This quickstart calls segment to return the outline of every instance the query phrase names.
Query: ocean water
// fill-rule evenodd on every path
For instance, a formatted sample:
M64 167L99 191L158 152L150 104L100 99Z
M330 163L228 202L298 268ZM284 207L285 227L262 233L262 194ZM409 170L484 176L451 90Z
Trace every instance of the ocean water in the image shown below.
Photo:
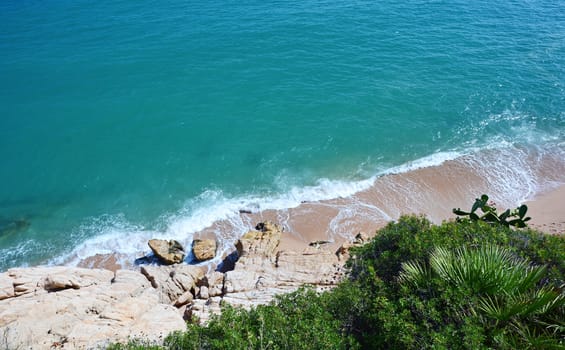
M148 237L165 237L190 242L192 234L222 220L237 218L239 209L254 210L294 208L302 202L347 197L371 187L379 176L440 164L446 160L467 157L469 166L486 166L473 160L488 152L496 167L489 171L504 170L502 191L515 201L528 198L548 186L565 183L565 175L524 169L538 159L549 157L559 170L565 163L565 12L561 1L300 1L218 1L201 3L181 1L47 1L0 1L0 271L11 267L53 263L70 263L96 254L121 253L134 257L142 253ZM232 230L221 234L233 238L241 232ZM519 177L526 186L512 186Z

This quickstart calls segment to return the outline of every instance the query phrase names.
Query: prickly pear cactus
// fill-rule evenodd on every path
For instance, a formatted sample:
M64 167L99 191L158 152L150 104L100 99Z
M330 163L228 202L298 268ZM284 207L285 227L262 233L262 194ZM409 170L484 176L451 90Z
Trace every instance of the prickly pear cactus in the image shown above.
M522 205L513 210L508 209L500 214L498 214L494 203L489 203L489 199L488 195L484 194L479 198L476 198L470 212L463 211L459 208L454 208L453 213L457 215L456 219L458 222L471 221L483 221L492 224L499 224L507 227L511 226L519 228L522 228L527 226L526 222L530 220L530 217L526 217L527 207L526 205ZM480 208L480 213L478 212Z

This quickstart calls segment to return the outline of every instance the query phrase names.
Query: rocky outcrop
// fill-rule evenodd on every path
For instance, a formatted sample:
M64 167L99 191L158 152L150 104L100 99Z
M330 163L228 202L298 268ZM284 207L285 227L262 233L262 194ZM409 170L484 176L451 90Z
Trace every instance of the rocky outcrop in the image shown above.
M259 265L254 258L246 261L237 263L234 270L226 272L224 280L224 295L223 300L233 305L246 307L262 303L268 303L278 294L291 292L306 284L321 290L335 286L343 275L342 267L335 254L329 251L309 249L302 252L282 251L277 253L272 260L264 260Z
M306 283L321 291L335 286L343 276L343 263L327 244L305 244L302 251L282 251L278 248L284 231L277 225L266 221L245 234L236 242L233 253L214 271L214 265L200 266L181 264L163 266L145 265L139 271L86 269L61 267L13 269L0 275L0 348L43 349L62 347L66 349L82 349L99 348L111 342L125 342L129 339L139 337L149 341L161 341L169 332L185 329L185 321L191 321L195 318L205 323L212 314L220 313L222 301L237 306L249 307L270 302L278 294L292 292ZM362 244L368 238L360 234L348 246Z
M149 246L153 252L163 263L168 265L181 263L184 259L185 255L185 252L183 247L178 241L174 240L169 241L157 239L153 239L148 242Z
M177 307L186 320L190 320L195 316L201 322L206 322L213 313L220 313L220 302L226 302L234 306L248 307L268 303L278 294L292 292L306 283L320 290L334 287L343 275L343 267L335 253L328 248L324 250L324 244L309 248L305 243L305 248L302 252L282 251L278 249L283 233L282 226L269 222L257 224L256 229L245 233L235 244L235 251L225 260L232 260L220 265L218 269L204 273L201 267L178 265L169 267L148 266L142 267L141 271L160 292L162 302L169 303ZM178 281L181 275L184 282Z
M223 285L222 290L221 300L235 306L249 307L254 305L268 303L278 294L290 292L305 284L310 285L320 290L335 286L343 275L343 266L334 253L328 250L308 247L302 252L283 251L277 250L283 233L281 226L268 222L257 225L256 230L246 233L236 244L238 259L232 270L225 272L223 279L219 278L216 271L214 278L207 278L209 290L219 290L219 284ZM197 315L205 320L209 315L200 315L196 309ZM211 303L216 302L211 295Z
M234 306L248 307L268 303L278 294L292 292L306 283L320 290L334 287L343 275L343 265L334 252L324 245L306 246L302 252L282 251L278 249L283 233L282 227L269 221L257 225L255 229L244 234L235 244L235 250L217 270L204 271L202 267L184 265L164 266L145 266L140 269L155 288L159 290L161 302L176 306L186 320L192 320L194 316L201 322L206 322L213 313L220 313L220 302L226 302Z
M216 254L217 245L215 240L209 239L200 240L198 239L194 239L192 247L194 256L196 260L201 261L206 261L214 258Z
M182 303L178 299L182 297L183 299L190 298L186 293L190 293L194 295L197 287L197 283L203 278L206 270L206 268L189 265L176 265L172 266L142 266L141 272L151 283L152 287L158 291L160 302L170 304Z
M176 309L170 305L159 302L159 293L143 275L134 271L119 270L115 273L107 270L53 267L47 268L13 269L1 274L0 278L4 299L0 301L0 348L17 349L50 349L54 348L75 349L95 348L102 347L110 342L125 341L130 337L142 337L151 341L158 341L172 331L185 329L184 321Z

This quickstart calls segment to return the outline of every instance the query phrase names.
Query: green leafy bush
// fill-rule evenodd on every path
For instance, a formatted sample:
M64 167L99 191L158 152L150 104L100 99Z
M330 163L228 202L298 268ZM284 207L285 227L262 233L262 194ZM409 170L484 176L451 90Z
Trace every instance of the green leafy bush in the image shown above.
M553 337L563 325L565 298L565 294L549 286L540 286L539 283L545 274L545 266L531 266L529 261L517 257L507 249L493 245L486 245L478 248L463 247L453 251L438 247L425 262L413 261L404 263L399 278L400 283L408 286L415 292L420 293L422 299L430 299L440 297L443 290L449 290L460 295L459 302L463 309L454 317L467 318L471 315L477 316L484 328L487 342L501 348L512 348L519 344L524 347L537 348L544 342L546 348L559 347L560 339Z
M206 326L189 324L187 331L175 333L166 338L163 349L467 349L559 349L564 347L565 329L564 293L565 281L565 237L546 235L529 229L513 230L505 225L496 225L480 220L453 221L433 226L425 217L405 216L380 230L368 244L352 250L352 257L348 262L349 278L329 292L319 294L308 288L277 298L272 304L245 310L224 306L222 315L213 317ZM141 349L139 342L117 346L112 349Z
M543 339L546 345L561 346L564 333L563 322L546 322L551 332L539 332L539 318L526 318L518 322L501 324L499 320L485 317L485 312L473 312L489 305L482 296L486 293L480 286L488 285L488 273L483 269L468 269L461 273L468 279L468 284L454 284L448 279L438 277L432 273L428 258L441 247L444 257L454 253L457 258L451 260L454 266L462 269L461 258L456 252L473 251L485 245L502 249L513 257L506 266L506 270L526 268L522 259L529 259L532 263L547 266L536 269L535 277L528 280L535 285L528 292L531 300L541 300L552 295L561 301L564 272L565 241L563 237L544 235L531 230L515 231L503 225L492 225L482 221L446 222L439 226L433 225L424 217L406 216L380 230L371 242L353 251L353 256L348 263L350 270L350 281L339 286L333 293L347 294L350 288L361 290L360 299L355 302L363 308L350 308L355 315L348 315L348 319L353 319L355 324L351 332L365 349L418 349L435 348L458 349L503 348L527 348ZM526 294L521 294L517 299L491 299L498 303L504 300L504 305L516 304L519 299L526 303ZM419 277L412 283L401 283L408 270ZM563 314L563 306L556 302L552 317ZM517 338L509 328L525 326L520 332L526 335ZM500 277L498 269L494 267L490 272L491 282Z
M109 345L106 349L109 350L163 350L164 348L159 345L153 344L149 342L137 339L134 339L127 343L128 344L123 344L117 343Z
M391 282L398 276L402 262L423 259L438 245L449 249L456 249L464 246L475 247L488 243L505 247L520 256L526 258L539 265L548 265L551 277L562 282L565 275L565 239L561 236L544 234L529 229L514 231L502 225L490 225L482 221L472 222L445 222L440 225L432 225L430 221L421 216L403 216L396 222L390 223L378 232L371 242L353 251L353 258L347 262L353 279L362 280L369 272L374 270L378 277L387 282Z
M295 292L275 298L275 302L269 305L261 305L249 310L224 306L221 316L216 316L211 319L207 326L189 325L187 332L178 332L171 335L164 341L167 349L336 349L355 348L355 341L350 337L344 336L341 331L340 321L334 317L328 310L327 300L311 289L307 288L302 288Z

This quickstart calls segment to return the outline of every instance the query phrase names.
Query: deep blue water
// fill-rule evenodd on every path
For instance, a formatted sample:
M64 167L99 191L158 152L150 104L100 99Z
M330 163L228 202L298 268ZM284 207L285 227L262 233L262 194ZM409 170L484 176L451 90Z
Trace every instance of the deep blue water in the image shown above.
M47 1L2 1L0 9L0 271L13 266L44 263L68 253L87 240L110 235L127 237L130 232L149 231L172 232L178 235L205 227L241 201L262 208L290 206L299 201L327 198L355 190L358 182L405 163L440 154L462 154L486 148L516 146L563 150L565 138L565 12L561 1L237 1L193 2L121 1Z

